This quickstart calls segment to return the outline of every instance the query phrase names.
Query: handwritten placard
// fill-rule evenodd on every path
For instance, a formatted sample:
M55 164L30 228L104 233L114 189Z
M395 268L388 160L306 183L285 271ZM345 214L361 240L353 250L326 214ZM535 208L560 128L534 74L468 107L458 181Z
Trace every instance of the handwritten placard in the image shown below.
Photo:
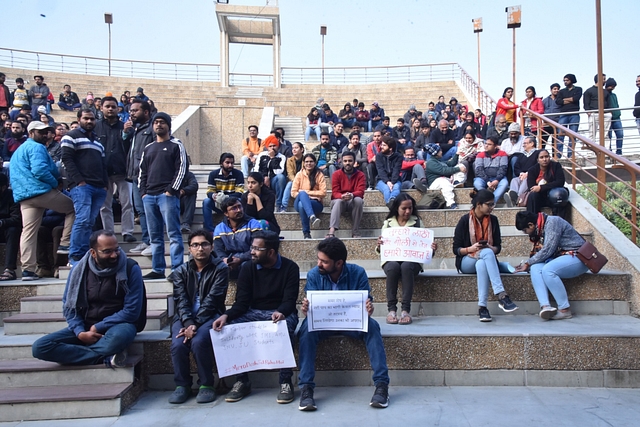
M366 302L368 298L368 291L307 291L307 298L309 301L309 308L307 316L308 331L339 330L368 332L368 314L366 308Z
M380 248L381 262L394 261L404 261L415 262L421 264L427 264L431 262L433 251L431 247L433 242L434 236L433 230L413 227L393 227L383 230L382 235L383 242Z
M224 377L240 373L264 369L275 369L296 367L295 360L285 320L275 323L268 321L251 322L225 325L220 332L211 329L210 333L219 376Z

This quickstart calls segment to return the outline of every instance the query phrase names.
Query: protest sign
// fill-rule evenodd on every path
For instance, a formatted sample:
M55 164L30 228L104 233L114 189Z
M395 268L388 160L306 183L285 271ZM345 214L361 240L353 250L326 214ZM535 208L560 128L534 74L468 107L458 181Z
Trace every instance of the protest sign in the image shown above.
M431 260L433 253L431 246L433 242L434 235L433 230L413 227L393 227L385 229L382 233L383 242L380 247L381 262L394 261L404 261L413 262L421 264L428 264Z
M266 369L275 369L296 367L295 361L289 336L286 321L282 320L276 323L269 321L251 322L225 325L220 332L211 329L210 333L219 376L224 377L245 372Z
M366 308L366 302L368 298L368 291L307 291L307 297L309 304L309 309L307 315L308 331L339 330L368 332L368 314Z

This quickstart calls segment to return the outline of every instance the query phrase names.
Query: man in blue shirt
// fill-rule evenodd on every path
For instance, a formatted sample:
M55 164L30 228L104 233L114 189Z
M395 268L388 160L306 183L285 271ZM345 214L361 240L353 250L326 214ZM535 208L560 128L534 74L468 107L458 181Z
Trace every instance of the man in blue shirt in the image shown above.
M324 291L365 290L369 292L366 308L369 315L368 324L368 332L340 331L319 331L309 332L306 317L298 331L299 345L299 385L301 389L301 397L299 409L303 411L312 411L317 409L313 396L314 389L315 363L317 346L320 341L335 335L342 335L364 341L369 355L375 387L375 392L369 405L378 408L386 408L389 402L388 391L389 378L385 351L381 336L379 324L371 317L374 310L367 274L363 268L355 264L346 264L347 248L339 238L331 237L320 242L317 247L317 266L308 272L305 291L320 290ZM305 297L301 309L305 316L309 309L309 301Z

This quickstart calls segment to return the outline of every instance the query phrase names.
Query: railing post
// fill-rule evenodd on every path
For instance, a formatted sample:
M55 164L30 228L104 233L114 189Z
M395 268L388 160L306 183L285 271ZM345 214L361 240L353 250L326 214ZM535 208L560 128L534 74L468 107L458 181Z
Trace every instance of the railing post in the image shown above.
M197 64L196 67L196 81L199 81L199 68Z
M14 61L13 54L13 50L10 50L11 62L11 67L14 68Z
M61 55L60 57L61 59L61 72L65 73L64 72L64 56Z
M132 79L133 77L133 73L134 75L133 70L133 63L131 60L130 64L131 74Z
M597 174L598 182L597 186L598 198L598 209L601 214L602 212L602 200L606 200L606 193L607 189L606 184L605 161L605 154L601 152L598 152L597 157ZM574 147L575 150L575 144Z
M178 79L178 75L177 64L174 64L175 76L176 81Z
M155 63L152 63L152 73L155 79Z
M37 69L40 70L40 58L39 53L36 53L37 59Z
M88 59L84 58L85 66L85 74L88 74L88 65L87 60Z
M637 246L637 232L635 226L637 226L637 215L636 211L637 203L637 193L636 178L636 174L634 171L630 171L631 179L631 185L633 188L631 191L631 206L632 204L631 213L631 219L633 223L634 227L631 227L632 240Z

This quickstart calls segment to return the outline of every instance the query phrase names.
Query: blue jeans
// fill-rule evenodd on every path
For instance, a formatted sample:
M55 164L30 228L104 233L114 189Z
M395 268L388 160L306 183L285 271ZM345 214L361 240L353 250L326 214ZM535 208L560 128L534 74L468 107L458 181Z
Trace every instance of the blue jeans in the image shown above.
M67 104L62 102L58 102L57 104L61 110L68 111L72 111L76 108L81 108L82 106L82 104L81 103L77 103L70 106Z
M276 199L275 206L276 208L280 206L282 202L283 195L287 179L285 174L278 174L270 179L270 185L271 189L275 191L276 195Z
M313 215L318 215L322 212L323 206L320 202L314 199L311 199L305 191L300 191L298 195L294 201L294 206L295 210L299 213L301 220L303 233L310 233L310 224L309 217Z
M608 134L608 138L611 139L612 135L612 130L615 134L616 138L616 154L622 155L623 137L624 136L623 131L623 127L620 118L616 120L612 120ZM610 147L611 150L611 144Z
M396 198L400 194L401 188L402 183L399 181L394 184L392 190L390 190L386 182L379 180L376 185L376 189L382 193L384 198L385 204L388 203L391 198Z
M254 166L255 162L255 160L252 162L249 157L245 156L241 156L241 168L244 178L246 179Z
M214 357L209 331L211 330L213 321L217 319L217 315L198 327L196 334L193 338L184 343L184 336L176 338L183 324L180 320L174 322L171 329L171 354L174 372L174 381L177 386L191 388L192 382L189 353L191 352L196 362L198 375L199 376L198 385L214 387L213 363Z
M478 298L478 305L486 307L488 300L489 283L491 284L495 296L504 291L504 287L500 276L500 272L496 257L493 251L489 247L479 251L479 258L474 258L467 255L462 258L461 268L461 272L465 274L477 274Z
M562 125L577 133L579 128L579 123L580 119L579 114L575 113L577 114L562 115L558 117L558 124ZM564 134L559 134L557 144L557 157L561 159L563 150L565 137ZM567 153L567 157L572 157L572 141L570 138L568 145Z
M289 202L291 195L292 181L288 181L283 192L281 204L285 209L288 208Z
M144 210L144 205L140 193L137 179L133 180L132 190L135 209L139 216L140 223L142 234L142 240L145 244L150 245L149 230L148 232L146 217Z
M145 195L143 200L150 237L152 252L152 271L164 274L166 266L164 255L164 232L165 226L170 240L171 268L173 271L184 262L184 246L180 229L180 202L178 197L174 196L167 196L165 193L157 195Z
M76 215L71 234L69 257L76 261L83 257L89 249L89 239L97 217L106 197L106 189L95 187L87 183L86 185L73 187L70 191L71 198L73 202Z
M352 128L355 122L355 118L350 118L352 119L343 119L342 122L345 128Z
M92 365L102 363L105 358L126 350L136 336L136 328L134 324L128 323L122 323L113 326L103 334L103 337L93 344L87 345L78 339L74 332L67 328L54 332L39 339L32 345L32 353L34 358L66 365Z
M316 125L314 126L307 126L305 132L305 141L308 141L312 133L315 133L317 137L318 141L320 141L321 131L322 133L320 125Z
M215 202L211 199L207 197L203 201L202 207L203 215L203 229L213 232L215 228L213 222L213 213L223 214L215 205Z
M268 321L272 319L272 315L275 310L259 310L250 308L244 315L230 322L232 324L259 321ZM293 348L293 339L296 328L298 324L298 315L297 310L288 315L285 319L291 343ZM279 384L290 383L293 375L293 371L292 368L281 368L279 375ZM236 379L237 381L248 382L249 380L248 373L237 374Z
M503 177L499 182L497 187L494 192L494 201L496 204L501 200L509 185L507 178ZM474 177L474 188L477 190L487 189L487 183L497 179L494 177L489 177L487 181L478 177Z
M549 298L548 293L550 291L558 305L558 309L565 309L570 307L565 287L561 279L573 278L582 275L588 271L587 266L575 256L567 254L548 261L544 263L535 264L530 266L530 274L533 287L541 307L549 304Z
M364 340L373 372L373 380L374 384L383 383L389 384L389 378L385 351L379 325L376 320L369 317L368 328L368 333L352 331L319 331L309 332L306 317L303 321L298 331L299 347L299 373L298 384L300 388L307 385L315 387L314 379L315 375L315 365L317 346L320 341L333 336L340 335L355 339Z

